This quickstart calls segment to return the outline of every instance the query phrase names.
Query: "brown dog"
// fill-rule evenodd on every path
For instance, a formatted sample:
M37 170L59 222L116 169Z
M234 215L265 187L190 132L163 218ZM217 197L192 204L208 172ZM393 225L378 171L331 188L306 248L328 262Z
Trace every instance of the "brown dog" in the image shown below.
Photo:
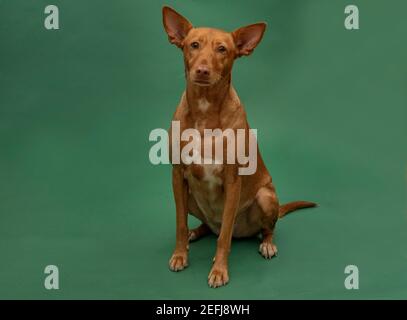
M174 197L176 206L176 246L169 263L170 269L174 271L183 270L188 264L188 256L189 242L212 232L219 236L213 265L208 278L209 287L218 287L228 283L228 257L230 250L232 237L250 237L261 233L263 237L259 250L264 257L269 259L278 253L273 241L273 232L278 218L296 209L316 206L312 202L299 201L280 206L276 194L271 177L264 164L256 145L257 169L252 175L239 175L240 164L230 164L225 162L214 164L173 164L172 176ZM205 129L237 130L244 129L248 138L249 127L244 109L231 83L231 73L233 64L236 58L250 55L262 38L266 27L266 23L258 23L241 28L231 33L212 28L194 28L190 22L171 8L163 7L163 23L171 43L182 49L184 56L186 79L186 89L174 116L174 121L179 121L181 131L192 128L199 130L202 136ZM193 231L188 229L187 221L188 213L199 219L203 223ZM187 143L180 141L180 148ZM174 149L170 141L170 152ZM244 146L247 151L247 138Z

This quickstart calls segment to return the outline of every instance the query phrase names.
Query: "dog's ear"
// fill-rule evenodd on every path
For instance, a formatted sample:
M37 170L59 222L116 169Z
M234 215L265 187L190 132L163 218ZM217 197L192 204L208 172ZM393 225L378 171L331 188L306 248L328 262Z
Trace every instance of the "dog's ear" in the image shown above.
M185 18L170 7L164 6L162 11L163 13L163 21L164 27L168 35L169 41L174 44L180 48L183 46L183 41L187 35L189 31L193 28L192 24Z
M233 37L237 48L237 54L239 58L244 55L246 56L250 55L256 47L260 42L264 34L266 27L266 23L257 23L251 25L240 28L232 32Z

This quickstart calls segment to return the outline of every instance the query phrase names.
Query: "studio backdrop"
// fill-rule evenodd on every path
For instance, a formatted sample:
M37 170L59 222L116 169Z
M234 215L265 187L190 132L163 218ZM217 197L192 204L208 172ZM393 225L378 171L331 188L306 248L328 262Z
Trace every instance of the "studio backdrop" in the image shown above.
M407 298L406 131L407 83L406 2L401 0L282 0L230 1L70 0L0 0L0 299L328 299ZM257 130L259 148L273 180L281 203L302 199L318 202L318 207L293 213L277 223L274 240L279 249L277 257L267 261L258 254L259 238L233 240L229 261L230 284L219 289L209 289L207 277L216 248L216 236L212 235L190 245L188 269L178 273L170 272L168 262L175 245L175 208L171 182L171 165L151 163L150 152L155 142L149 139L152 131L159 128L167 130L185 87L184 63L181 51L169 43L161 21L163 5L171 6L198 27L207 26L229 31L260 21L267 22L267 29L261 42L250 57L241 57L234 65L232 80L246 111L250 125ZM198 220L190 216L189 226L199 226Z

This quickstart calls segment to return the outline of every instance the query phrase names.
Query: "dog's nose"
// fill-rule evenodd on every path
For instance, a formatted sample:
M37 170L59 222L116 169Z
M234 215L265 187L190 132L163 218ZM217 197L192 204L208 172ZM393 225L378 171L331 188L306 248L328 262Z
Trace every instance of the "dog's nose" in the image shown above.
M198 66L196 70L197 75L205 76L209 76L210 74L209 68L207 66L203 65L199 66Z

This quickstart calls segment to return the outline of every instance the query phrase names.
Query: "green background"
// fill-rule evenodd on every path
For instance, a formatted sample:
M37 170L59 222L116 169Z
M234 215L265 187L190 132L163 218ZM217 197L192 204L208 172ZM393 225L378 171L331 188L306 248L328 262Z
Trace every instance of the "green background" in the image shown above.
M176 1L119 0L115 1L52 1L0 0L0 298L79 299L99 298L108 299L220 299L239 298L280 299L284 298L311 299L407 298L406 131L407 1L363 0L238 1L234 0ZM169 166L152 166L149 161L149 132L156 128L167 128L184 87L181 52L169 44L162 27L161 8L164 3L173 6L198 26L211 26L228 30L259 21L266 21L269 27L263 41L251 57L240 59L234 68L234 84L246 108L251 126L257 129L261 151L275 182L281 202L302 199L316 201L321 206L291 215L278 223L276 239L280 255L271 261L261 259L257 239L234 241L230 258L230 285L216 290L207 287L207 278L217 240L213 235L191 245L189 269L180 273L169 272L167 264L175 241L175 210L172 196ZM360 31L349 31L344 28L344 9L347 4L357 4L360 11ZM49 31L44 28L44 7L49 4L59 5L61 30ZM44 287L44 267L51 264L58 265L60 273L60 291L47 291ZM360 289L351 291L344 289L345 265L358 265L360 273Z

